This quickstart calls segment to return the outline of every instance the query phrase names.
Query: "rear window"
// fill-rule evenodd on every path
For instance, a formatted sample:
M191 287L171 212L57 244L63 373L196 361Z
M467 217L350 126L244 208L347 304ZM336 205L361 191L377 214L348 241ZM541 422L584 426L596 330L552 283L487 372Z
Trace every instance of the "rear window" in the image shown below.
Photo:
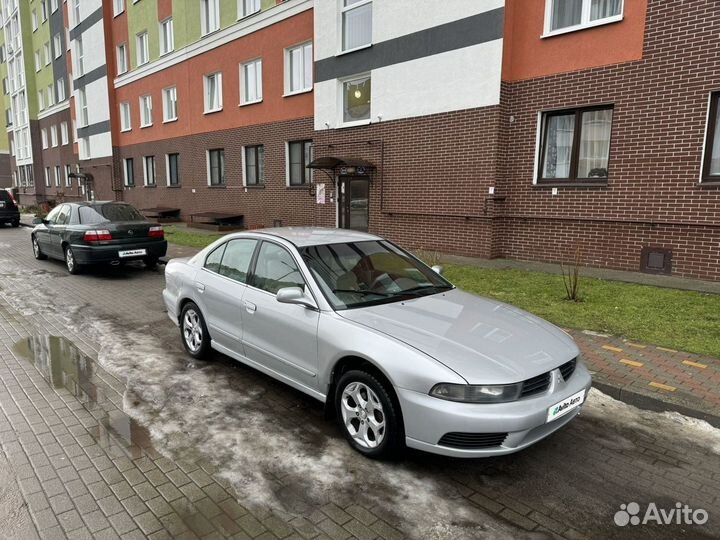
M93 206L81 206L79 211L80 221L83 224L95 224L111 222L145 221L145 218L132 206L125 204L118 204L113 203Z
M10 202L12 200L8 192L0 188L0 201L6 202Z

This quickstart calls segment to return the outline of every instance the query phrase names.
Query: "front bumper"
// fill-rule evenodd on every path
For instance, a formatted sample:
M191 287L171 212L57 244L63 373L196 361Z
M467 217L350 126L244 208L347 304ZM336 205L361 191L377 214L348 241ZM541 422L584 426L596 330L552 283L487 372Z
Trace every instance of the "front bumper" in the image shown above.
M166 255L167 249L167 240L158 240L156 241L149 241L132 243L97 245L73 244L72 248L76 261L80 264L92 264L138 260L149 258L157 259ZM147 254L129 257L120 257L118 252L123 251L141 250L139 249L145 249Z
M400 388L398 394L404 420L407 446L432 453L455 457L485 457L509 454L519 451L535 443L569 423L580 411L582 406L551 422L546 422L548 408L584 389L586 398L591 385L591 376L582 362L578 361L575 371L568 382L563 381L557 369L553 371L550 387L545 394L509 403L491 404L472 404L447 401L425 394ZM437 444L444 434L457 433L508 433L501 445L489 448L465 449L450 447Z

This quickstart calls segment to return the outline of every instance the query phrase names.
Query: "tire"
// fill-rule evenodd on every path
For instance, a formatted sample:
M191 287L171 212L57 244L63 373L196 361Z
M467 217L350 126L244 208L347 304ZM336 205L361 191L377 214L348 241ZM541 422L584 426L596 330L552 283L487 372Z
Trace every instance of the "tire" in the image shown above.
M81 267L77 262L75 258L71 247L67 246L64 250L66 268L69 274L74 275L78 275L81 271Z
M14 228L18 228L20 226L20 222L19 220L15 220L11 222L11 226Z
M33 252L35 259L40 260L46 260L47 256L42 252L40 247L35 236L33 234L32 239Z
M351 370L342 375L337 385L335 395L335 403L337 415L342 430L351 447L366 457L375 459L396 457L404 446L404 430L399 407L393 397L392 390L371 373L359 370Z
M180 330L182 343L185 349L193 358L207 360L210 352L210 337L202 313L195 303L189 302L182 309L180 320Z

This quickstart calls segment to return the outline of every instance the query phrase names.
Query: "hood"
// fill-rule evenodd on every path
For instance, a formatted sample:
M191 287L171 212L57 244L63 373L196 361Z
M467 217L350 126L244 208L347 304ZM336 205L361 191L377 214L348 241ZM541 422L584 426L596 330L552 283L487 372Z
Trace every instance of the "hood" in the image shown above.
M498 384L519 382L556 368L579 354L577 346L567 334L552 324L515 307L455 289L447 292L405 301L338 312L341 316L400 340L434 358L460 375L470 384Z

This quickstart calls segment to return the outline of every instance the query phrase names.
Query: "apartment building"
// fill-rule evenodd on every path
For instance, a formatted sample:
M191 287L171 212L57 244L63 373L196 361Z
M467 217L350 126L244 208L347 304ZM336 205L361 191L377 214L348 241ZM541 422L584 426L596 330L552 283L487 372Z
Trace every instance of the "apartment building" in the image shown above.
M7 188L13 185L11 170L10 153L10 143L7 131L11 124L11 111L4 105L10 92L6 60L7 50L5 46L4 30L0 30L0 79L2 83L3 108L6 130L0 130L0 188ZM4 12L3 7L0 5L0 17L2 17ZM0 20L0 27L4 28L4 21Z

